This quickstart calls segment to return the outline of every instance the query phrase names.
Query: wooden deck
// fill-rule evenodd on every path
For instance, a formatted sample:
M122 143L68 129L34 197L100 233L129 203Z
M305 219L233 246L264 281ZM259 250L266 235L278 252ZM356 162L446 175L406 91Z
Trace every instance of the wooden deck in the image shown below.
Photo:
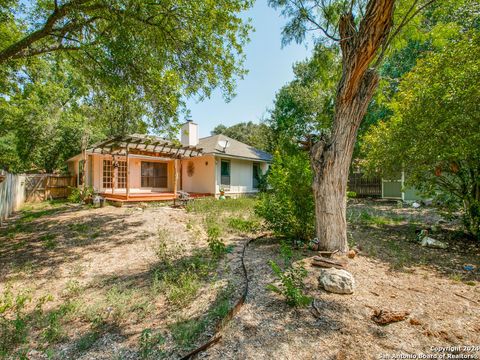
M162 201L172 201L179 197L172 192L160 192L130 193L127 199L126 193L106 193L100 193L100 196L104 197L107 201L128 202L146 202L153 201L157 202ZM213 196L212 194L203 193L205 194L197 193L189 193L191 198L197 198Z

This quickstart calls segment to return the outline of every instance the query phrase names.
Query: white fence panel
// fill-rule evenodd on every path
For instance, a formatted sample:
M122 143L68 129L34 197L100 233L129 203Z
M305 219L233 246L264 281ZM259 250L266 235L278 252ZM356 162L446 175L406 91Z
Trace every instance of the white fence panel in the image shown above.
M7 219L13 212L19 209L23 204L25 200L25 175L17 175L6 173L2 182L0 182L0 223Z

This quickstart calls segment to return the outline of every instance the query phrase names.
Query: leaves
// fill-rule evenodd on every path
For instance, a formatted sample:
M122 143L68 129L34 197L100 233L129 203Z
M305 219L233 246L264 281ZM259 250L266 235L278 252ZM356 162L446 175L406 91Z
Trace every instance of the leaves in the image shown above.
M480 34L476 31L464 33L461 39L451 40L448 45L418 61L414 69L402 77L399 90L390 105L393 115L391 119L381 122L370 130L364 139L364 150L367 156L367 164L371 171L377 170L387 177L403 169L406 173L408 182L433 196L439 189L457 198L456 209L463 207L467 216L472 216L480 197L480 152L480 114L478 103L480 96L480 62L477 55L480 50ZM478 234L478 220L468 219L469 232Z

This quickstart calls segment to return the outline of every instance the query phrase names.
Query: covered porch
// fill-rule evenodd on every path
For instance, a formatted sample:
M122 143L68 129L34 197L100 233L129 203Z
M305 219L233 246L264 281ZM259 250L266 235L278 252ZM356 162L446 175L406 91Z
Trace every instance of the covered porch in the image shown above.
M160 201L171 201L176 199L181 188L181 159L202 156L202 149L191 146L185 146L154 137L141 135L132 135L108 140L97 144L86 150L82 157L85 162L86 179L102 197L110 201L129 202ZM194 196L203 196L206 194L190 194Z

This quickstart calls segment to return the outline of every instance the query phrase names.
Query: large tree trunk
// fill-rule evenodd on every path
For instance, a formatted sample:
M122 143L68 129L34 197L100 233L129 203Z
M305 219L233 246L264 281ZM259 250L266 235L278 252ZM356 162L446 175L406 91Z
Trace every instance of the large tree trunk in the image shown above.
M339 24L341 39L340 43L342 50L342 77L338 87L334 120L331 134L320 139L312 148L310 156L314 175L313 189L316 208L316 230L321 249L330 251L337 250L344 252L348 251L346 220L346 194L349 169L359 126L366 113L368 105L378 84L378 76L375 70L369 69L369 65L375 57L378 50L384 43L392 24L394 0L369 0L366 13L357 30L352 13L343 15Z

